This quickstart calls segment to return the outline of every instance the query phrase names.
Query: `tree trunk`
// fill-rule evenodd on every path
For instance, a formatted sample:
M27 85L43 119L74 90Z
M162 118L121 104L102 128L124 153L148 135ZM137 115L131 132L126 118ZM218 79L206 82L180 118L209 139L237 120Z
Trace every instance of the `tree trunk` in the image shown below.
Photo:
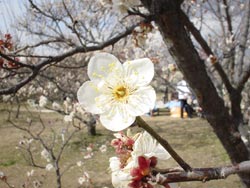
M199 103L206 115L208 121L224 147L233 163L238 163L249 159L248 155L248 151L245 145L237 134L237 127L229 113L228 108L225 107L224 102L219 96L213 84L206 71L204 62L199 56L189 36L182 23L180 15L179 1L173 0L142 0L142 2L148 9L153 16L156 23L157 24L170 53L173 57L180 70L183 74L186 80L194 91L198 99ZM250 188L250 174L238 174L246 186Z

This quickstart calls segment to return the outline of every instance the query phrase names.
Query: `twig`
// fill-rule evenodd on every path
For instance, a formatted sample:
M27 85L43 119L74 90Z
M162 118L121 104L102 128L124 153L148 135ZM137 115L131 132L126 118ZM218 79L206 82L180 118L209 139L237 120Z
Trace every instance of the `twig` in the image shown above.
M193 171L192 170L192 168L179 156L166 140L164 139L151 128L142 118L138 116L136 119L136 124L137 122L138 126L142 128L146 131L162 145L169 153L182 168L187 172Z

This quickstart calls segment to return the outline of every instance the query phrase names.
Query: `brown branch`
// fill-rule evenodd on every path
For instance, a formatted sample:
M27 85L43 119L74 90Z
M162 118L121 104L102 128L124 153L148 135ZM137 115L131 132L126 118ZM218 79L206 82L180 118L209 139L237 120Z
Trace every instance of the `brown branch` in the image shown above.
M141 117L137 117L136 120L136 124L137 122L138 126L142 128L146 131L162 145L169 153L182 168L187 172L193 171L192 170L192 168L179 156L166 140L164 139L149 126Z
M66 41L61 38L57 38L53 40L47 40L36 43L38 44L24 46L23 48L17 50L12 52L14 54L15 54L28 49L31 48L33 48L38 47L43 45L47 45L51 43L64 42ZM18 54L17 56L19 56Z
M246 48L246 46L248 39L250 23L250 2L247 2L247 4L248 4L246 8L247 10L245 17L245 21L243 24L243 29L239 46L239 50L238 54L239 56L239 60L237 63L237 68L236 72L237 72L236 76L238 81L238 88L242 90L244 86L245 82L246 83L250 76L250 66L248 66L244 68L245 70L243 71L244 59L247 46Z
M25 64L12 58L5 54L0 51L0 57L2 57L7 60L12 62L15 63L16 66L17 64L18 68L23 67L29 68L30 69L34 69L34 66L32 65Z
M160 184L162 185L166 185L168 183L175 182L196 181L201 181L203 182L211 180L224 179L228 177L229 175L241 173L250 173L250 161L245 161L235 165L222 167L208 168L193 168L191 172L187 172L182 170L174 170L164 173L156 171L158 170L152 171L152 173L156 175L155 177L155 181Z
M229 13L229 6L227 0L223 0L223 3L225 7L226 18L228 27L228 30L232 36L233 33L233 30L231 17Z
M98 45L90 46L89 47L83 46L79 46L60 55L54 56L48 59L42 61L38 64L33 66L33 72L26 78L21 81L15 85L11 87L3 89L0 90L0 95L8 94L12 94L17 92L18 90L31 81L37 76L42 68L48 65L53 63L57 63L63 60L68 57L72 56L78 53L85 53L93 51L101 50L106 47L114 44L123 38L131 34L134 29L140 22L130 27L125 31L110 39Z
M193 24L189 19L186 14L182 11L181 12L181 18L184 24L187 28L192 34L196 40L200 45L204 51L207 55L208 56L212 55L213 57L214 55L214 54L210 47L208 45L206 41L203 37L200 32ZM229 80L227 75L221 66L219 62L216 62L219 60L215 60L217 61L213 63L213 65L214 67L219 74L229 93L233 92L234 89L231 84Z
M69 28L71 29L73 33L75 33L81 45L84 46L84 43L83 43L80 35L76 28L76 25L78 21L73 18L64 1L64 0L62 2L62 3L66 12L67 12L67 14L70 19L72 23L72 26L69 26L67 23L68 28Z

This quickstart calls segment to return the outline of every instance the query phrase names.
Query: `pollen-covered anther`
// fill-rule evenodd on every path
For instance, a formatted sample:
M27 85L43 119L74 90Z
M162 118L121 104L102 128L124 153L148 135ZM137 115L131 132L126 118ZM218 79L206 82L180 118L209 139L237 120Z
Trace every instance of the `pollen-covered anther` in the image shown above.
M129 95L129 89L124 86L118 86L114 88L113 91L113 95L115 100L123 101L126 100Z

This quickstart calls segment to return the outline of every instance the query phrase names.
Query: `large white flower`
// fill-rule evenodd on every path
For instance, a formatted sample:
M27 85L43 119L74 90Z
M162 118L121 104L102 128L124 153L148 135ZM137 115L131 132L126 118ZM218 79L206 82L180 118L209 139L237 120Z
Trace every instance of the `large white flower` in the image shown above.
M114 131L120 131L130 126L135 121L135 117L144 114L154 107L156 96L154 89L149 85L154 75L154 67L152 62L148 58L140 59L132 61L128 61L123 64L122 65L115 56L107 53L99 53L91 58L88 67L88 74L90 81L85 82L79 89L77 93L78 101L85 110L95 114L100 114L100 122L108 129Z

